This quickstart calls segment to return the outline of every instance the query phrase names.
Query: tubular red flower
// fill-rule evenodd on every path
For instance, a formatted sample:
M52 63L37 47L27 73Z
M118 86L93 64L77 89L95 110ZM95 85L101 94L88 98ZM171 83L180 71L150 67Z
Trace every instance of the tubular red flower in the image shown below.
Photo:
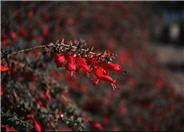
M73 55L70 54L72 53L69 53L66 55L67 63L65 66L66 69L70 71L76 71L76 67L75 60L74 62L75 56Z
M113 80L110 76L106 75L104 75L98 78L101 80L106 81L114 84L116 81L117 80Z
M91 72L91 70L89 66L87 64L85 59L81 57L77 57L76 60L77 66L77 70L81 69L82 68L83 69L87 72Z
M104 73L106 71L101 67L97 67L93 70L95 71L93 71L97 78L101 77Z
M114 84L116 81L117 80L113 80L110 76L106 75L103 74L107 72L101 67L96 67L96 70L95 68L94 73L98 79L109 82Z
M65 57L63 53L55 53L54 56L56 65L58 66L56 67L62 67L65 62Z
M105 69L103 70L110 71L120 71L121 70L121 66L117 64L111 62L107 63L103 62L99 62L94 65L102 67Z

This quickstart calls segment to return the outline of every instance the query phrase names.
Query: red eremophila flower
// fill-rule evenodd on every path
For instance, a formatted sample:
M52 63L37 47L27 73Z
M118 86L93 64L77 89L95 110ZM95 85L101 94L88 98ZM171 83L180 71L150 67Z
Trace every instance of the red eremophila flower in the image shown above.
M81 57L76 57L77 69L77 70L82 69L83 69L87 72L91 72L92 70L88 65L87 66L86 59Z
M67 62L65 66L65 68L69 71L71 71L71 76L73 76L74 72L75 70L76 72L76 67L75 60L74 60L76 57L76 55L72 55L71 53L67 53L66 56Z
M78 46L73 45L71 41L70 44L65 44L63 40L61 43L61 45L59 45L59 41L56 45L56 51L60 52L62 53L55 53L55 55L54 56L57 67L61 67L64 66L66 70L70 71L71 72L71 76L73 76L75 71L83 70L86 71L88 77L91 79L89 75L90 71L91 72L96 76L96 80L92 82L94 83L92 84L98 85L101 80L106 82L110 82L114 91L116 88L116 84L115 86L116 80L112 79L112 77L108 75L110 71L119 71L121 70L121 66L112 62L111 61L113 57L114 56L110 55L110 51L108 50L107 50L104 52L98 52L96 53L92 51L93 48L80 49L80 46L76 45ZM62 50L57 50L60 49ZM65 63L66 60L66 65Z
M114 80L109 76L105 74L103 74L107 72L101 67L96 67L94 71L93 72L96 76L98 79L109 82L114 84L116 81L117 80Z
M64 53L56 53L54 54L55 62L57 67L62 67L65 62L65 58Z
M117 64L110 62L106 63L108 62L99 62L94 65L101 67L108 73L110 71L120 71L121 70L121 66Z

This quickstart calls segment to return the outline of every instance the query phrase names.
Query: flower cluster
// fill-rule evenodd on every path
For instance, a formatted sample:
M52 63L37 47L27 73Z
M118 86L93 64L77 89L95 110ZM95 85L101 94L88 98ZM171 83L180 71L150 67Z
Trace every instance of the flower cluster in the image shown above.
M93 84L96 85L102 80L103 81L110 82L114 90L116 89L115 82L116 84L116 80L112 79L113 78L109 76L109 72L112 71L119 71L121 70L121 66L110 61L108 61L112 59L109 59L110 57L111 56L109 51L101 52L103 53L99 52L95 53L91 51L85 54L84 53L84 52L80 53L75 49L78 47L71 45L70 48L67 48L67 50L57 50L58 53L54 53L54 57L55 61L57 67L65 67L65 69L71 72L71 76L73 76L75 71L79 71L81 70L85 71L88 77L91 77L89 76L90 74L88 73L92 73L97 77L95 78L97 79L93 80ZM66 44L64 44L64 41L62 41L59 45L58 43L56 44L61 46L60 47L58 46L55 47L55 49L63 49L63 47L68 47L70 46ZM89 51L88 49L80 49L80 51L84 51L88 50Z

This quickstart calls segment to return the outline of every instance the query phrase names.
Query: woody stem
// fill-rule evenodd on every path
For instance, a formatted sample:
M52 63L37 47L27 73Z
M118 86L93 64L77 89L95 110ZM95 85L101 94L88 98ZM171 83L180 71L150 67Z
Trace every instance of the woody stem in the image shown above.
M52 43L48 44L50 45L39 45L34 47L21 50L13 52L8 54L8 58L9 57L13 55L16 55L17 54L26 52L31 51L36 49L45 48L46 49L47 48L57 46ZM77 51L75 50L79 47L69 45L62 43L60 44L58 44L67 50L71 48L72 48L73 51ZM79 49L82 51L87 51L90 49ZM89 52L89 54L96 54L93 52Z

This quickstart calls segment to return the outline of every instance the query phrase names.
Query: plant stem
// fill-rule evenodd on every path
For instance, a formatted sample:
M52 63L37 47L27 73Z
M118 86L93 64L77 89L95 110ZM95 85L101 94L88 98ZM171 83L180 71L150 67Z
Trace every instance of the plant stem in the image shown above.
M31 48L21 50L14 52L10 53L8 56L16 55L17 54L30 51L35 50L33 49L45 48L53 46L54 45L38 45L40 46L36 46Z
M53 47L56 46L52 43L48 44L50 45L39 45L34 47L21 50L13 52L9 54L8 53L8 57L13 56L11 55L16 55L17 54L26 52L31 51L36 49L45 48ZM70 48L72 48L72 51L76 51L76 50L78 47L72 45L72 46L62 43L58 45L65 47L66 51L67 50ZM87 51L90 49L81 49L81 51ZM96 54L93 52L88 52L91 54Z

